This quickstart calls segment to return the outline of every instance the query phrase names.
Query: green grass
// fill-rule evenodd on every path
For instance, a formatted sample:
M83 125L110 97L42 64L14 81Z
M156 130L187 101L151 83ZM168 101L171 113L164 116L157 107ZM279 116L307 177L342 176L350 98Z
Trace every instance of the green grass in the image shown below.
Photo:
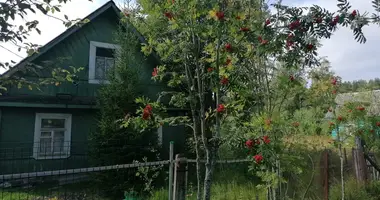
M62 187L56 187L52 188L51 185L41 185L38 187L26 189L24 188L0 189L0 199L3 200L110 200L106 198L102 198L94 191L96 190L87 187L85 182L81 184L75 184L69 185Z
M0 199L5 200L19 200L23 199L21 200L28 199L35 199L39 197L39 195L36 195L23 192L1 192L0 197Z
M211 191L211 196L213 200L256 200L256 195L257 193L260 199L265 199L266 191L257 191L254 179L252 173L248 172L248 166L247 162L242 164L223 164L217 165L215 169ZM196 189L195 180L189 180L187 187L187 200L196 200ZM167 188L155 191L153 194L148 200L168 200L168 192Z
M213 184L212 189L212 199L215 200L256 200L256 192L255 194L256 189L253 183L248 183L244 184L238 183L234 181L230 182L226 181L225 183L217 183ZM167 200L168 198L168 190L166 189L160 189L162 190L155 191L153 195L148 199L150 200ZM190 200L195 200L196 198L196 192L190 191L187 195L187 199ZM259 199L264 199L265 195L262 191L259 195Z
M348 200L379 200L380 198L380 182L378 181L373 181L369 183L367 184L369 185L358 184L355 178L351 177L349 177L345 182L345 199ZM335 200L340 200L341 198L341 186L340 182L336 181L331 187L330 192L330 198L328 199Z
M63 194L54 193L50 194L42 194L17 191L8 192L4 191L5 192L0 192L0 199L5 200L56 200L110 200L105 198L99 197L95 195L89 194L86 195L82 194L67 194L66 196Z

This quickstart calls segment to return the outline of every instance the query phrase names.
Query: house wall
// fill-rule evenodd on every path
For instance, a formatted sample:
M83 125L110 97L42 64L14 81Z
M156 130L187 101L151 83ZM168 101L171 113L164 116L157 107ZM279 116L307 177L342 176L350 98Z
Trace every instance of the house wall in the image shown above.
M95 131L97 127L96 120L96 116L97 110L83 109L63 109L41 108L26 108L2 107L0 111L0 174L6 174L68 169L88 167L92 166L89 158L90 152L88 146L88 138L91 133ZM37 160L33 157L33 149L35 121L36 113L68 113L72 115L70 154L69 158ZM162 136L161 143L162 147L160 152L162 159L169 159L169 143L174 140L174 154L184 153L185 149L185 126L164 126L162 129Z
M96 128L96 118L98 110L87 109L49 108L31 108L26 101L23 107L0 107L1 112L0 123L0 174L16 173L86 167L91 166L87 158L86 160L88 135ZM114 43L114 35L118 25L118 20L114 11L110 9L98 17L84 26L77 32L73 34L41 56L33 62L44 67L45 60L55 63L54 67L68 68L68 66L81 67L85 67L78 75L79 79L75 84L67 82L57 86L53 84L39 88L42 90L29 90L26 84L23 88L17 88L17 86L10 86L4 97L25 95L26 97L35 96L47 96L54 97L58 93L72 94L75 97L97 97L97 92L101 85L88 83L88 79L89 67L88 68L89 57L90 41L95 41L109 43ZM40 160L32 159L34 135L35 115L36 112L67 113L72 113L71 148L71 157L64 159ZM134 66L140 68L139 73L143 89L143 95L154 100L158 97L157 93L165 88L164 86L156 83L151 80L151 73L157 62L153 57L145 58L138 48L136 50L136 59L144 60L141 66ZM184 128L180 127L164 127L163 131L162 146L162 157L167 158L169 147L169 142L175 140L175 152L179 153L183 152L185 139ZM15 74L34 81L37 77L31 72L24 73L20 72ZM44 76L49 76L51 72L45 69L38 72ZM58 61L64 57L70 58L63 61Z
M161 143L161 152L160 150L161 156L159 156L163 159L169 159L170 147L170 142L174 142L174 146L173 153L174 155L179 154L184 154L186 150L186 143L185 139L186 131L188 131L185 126L164 126L163 129L163 135Z
M88 83L89 65L89 59L90 41L95 41L99 42L115 44L115 33L118 28L118 19L115 13L111 8L92 21L83 26L80 30L74 33L39 57L32 63L34 63L44 67L44 70L37 70L39 77L47 77L51 76L51 71L46 69L57 67L68 69L72 66L77 68L81 67L85 68L77 74L78 78L75 84L69 82L63 83L58 86L51 84L41 87L41 90L29 90L28 85L24 85L20 90L16 85L10 86L7 93L9 95L35 95L54 96L58 93L64 93L79 96L93 97L97 96L97 92L101 85ZM145 95L151 98L157 98L157 92L162 89L162 85L158 84L151 80L151 73L157 64L156 60L153 56L146 58L141 51L140 47L137 47L135 55L136 59L142 60L142 66L138 66L140 74L141 82L143 84ZM32 72L19 72L17 75L30 80L35 80L37 77L36 73Z
M95 110L75 109L54 109L32 108L1 108L0 137L0 170L1 174L12 173L19 173L31 171L40 171L73 168L89 166L86 157L88 151L87 142L88 134L95 130L96 126L95 114ZM61 159L37 160L32 157L33 155L34 129L36 113L68 113L72 114L71 136L71 150L69 158Z

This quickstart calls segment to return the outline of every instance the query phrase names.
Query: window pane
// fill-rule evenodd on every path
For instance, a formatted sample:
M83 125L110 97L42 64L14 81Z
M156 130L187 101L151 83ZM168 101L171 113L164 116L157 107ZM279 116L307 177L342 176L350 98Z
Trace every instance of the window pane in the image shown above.
M55 131L54 134L54 138L63 138L65 133L64 131Z
M51 137L51 132L41 132L41 137Z
M52 147L51 148L51 143L52 139L50 138L41 138L40 141L40 146L39 153L42 154L47 154L51 153Z
M95 79L102 80L104 80L105 74L105 58L103 57L98 57L97 55L96 59L95 70Z
M41 128L65 128L65 119L42 119L41 122Z
M53 152L56 153L64 152L64 138L60 137L56 137L58 138L54 138L53 148Z
M108 73L110 69L114 66L115 62L115 59L113 58L106 58L105 63L105 69L106 73Z
M115 50L113 49L106 48L96 47L96 56L104 57L113 58L114 58Z

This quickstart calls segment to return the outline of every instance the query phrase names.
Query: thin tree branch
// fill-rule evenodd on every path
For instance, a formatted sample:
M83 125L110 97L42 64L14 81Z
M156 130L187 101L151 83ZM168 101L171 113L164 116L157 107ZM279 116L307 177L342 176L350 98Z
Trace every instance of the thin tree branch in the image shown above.
M315 168L313 160L310 155L309 153L308 156L311 162L312 166L312 174L308 185L303 195L303 196L302 200L304 200L308 191L310 188L314 178L315 172Z

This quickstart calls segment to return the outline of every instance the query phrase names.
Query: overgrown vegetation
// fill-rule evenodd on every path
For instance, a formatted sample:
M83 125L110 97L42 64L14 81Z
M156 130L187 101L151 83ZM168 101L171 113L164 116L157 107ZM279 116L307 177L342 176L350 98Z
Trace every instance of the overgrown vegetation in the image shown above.
M345 191L346 195L346 200L359 200L363 199L370 200L376 200L380 198L379 188L380 184L380 182L376 181L372 182L367 185L358 184L356 179L352 177L346 179L346 187ZM331 189L330 196L329 198L332 200L340 200L341 198L340 184L334 184Z
M337 12L333 13L316 5L309 8L292 8L280 4L268 5L260 1L217 1L213 0L163 1L139 0L140 9L127 9L121 21L116 43L121 45L116 65L109 75L109 82L100 90L98 105L100 109L98 129L90 138L93 165L109 165L157 159L157 138L154 130L163 125L185 125L191 128L193 135L188 140L196 157L195 175L188 192L188 199L254 199L267 197L272 200L281 199L321 199L322 188L319 183L321 152L327 148L332 149L333 167L329 169L337 180L330 193L331 199L377 199L377 183L367 186L355 185L354 181L346 178L349 170L344 163L344 146L354 147L354 139L366 141L366 145L355 145L367 153L379 146L379 137L374 129L379 129L380 121L367 115L367 104L361 101L338 104L336 100L337 94L346 91L341 88L341 80L332 73L328 61L318 59L317 50L321 38L329 38L339 26L351 27L355 39L362 44L366 42L362 28L372 22L377 23L379 18L376 14L371 18L352 9L347 1L339 0ZM99 187L105 188L105 196L118 199L125 192L126 196L138 194L144 198L167 199L167 192L154 184L155 179L159 179L160 168L141 168L135 170L120 170L101 173L95 176ZM143 97L142 82L147 80L140 70L146 60L137 54L141 51L147 55L158 54L162 63L152 70L152 79L166 84L171 90L160 91L157 100ZM243 168L219 169L215 161L220 158L231 159L245 157L251 161ZM173 117L167 115L167 106L190 110L190 114ZM132 29L132 22L148 40L140 45L138 37ZM40 4L33 4L46 15L48 9L59 9L59 7L42 8ZM19 2L15 6L23 10L31 8ZM336 140L331 140L330 134L334 130L337 134ZM308 78L313 80L310 88L305 87ZM160 101L165 97L170 98L169 105ZM352 125L348 131L341 131L340 127ZM379 11L379 1L373 1L374 7ZM30 26L38 31L35 21ZM269 12L269 6L273 6L275 13ZM200 159L207 160L204 166ZM354 189L361 192L351 193ZM15 14L9 13L5 18Z
M121 50L117 52L118 58L114 69L108 74L109 78L109 84L104 84L99 93L98 104L100 108L98 126L98 130L90 136L90 143L91 147L90 152L94 164L98 166L110 165L114 165L122 163L131 163L135 161L143 161L144 157L147 161L156 160L158 155L157 148L157 137L156 130L152 129L147 129L143 131L135 130L131 128L121 128L118 121L125 117L132 116L133 112L136 108L134 101L137 96L143 92L139 86L142 81L139 67L144 65L145 60L138 56L139 41L136 34L135 35L129 26L120 26L120 29L116 36L116 42L122 46ZM124 191L131 192L145 193L143 181L147 181L136 176L136 170L130 170L126 170L105 172L96 177L101 187L106 188L107 195L121 197Z
M261 1L189 1L185 2L179 1L158 2L139 0L142 9L126 15L126 19L131 18L147 39L142 48L143 52L148 55L155 51L160 57L163 64L153 70L151 79L165 83L172 88L180 88L174 92L163 91L159 94L171 97L171 106L182 108L186 107L191 111L191 115L167 118L161 114L166 109L162 102L143 98L135 99L142 107L135 112L138 116L124 120L123 127L145 128L154 127L164 123L185 124L193 129L192 141L196 156L196 189L197 199L209 200L212 196L212 186L216 159L223 156L219 151L222 147L239 154L245 149L247 157L252 161L248 169L257 180L255 184L257 189L267 191L269 199L293 198L304 199L309 195L311 186L315 175L314 152L309 153L303 146L289 146L284 142L284 138L295 135L315 135L328 134L335 129L337 133L337 139L333 143L338 149L342 198L344 200L344 182L343 148L345 140L349 135L339 131L339 127L344 122L341 112L336 110L337 106L335 100L339 90L340 79L330 72L328 61L321 62L317 56L318 42L323 38L329 38L339 26L351 27L356 41L363 43L367 42L361 27L369 24L358 10L352 10L348 1L340 0L334 13L315 5L309 8L295 8L284 6L279 3L272 5L276 12L269 12L269 6ZM309 168L310 181L298 182L308 187L298 189L297 194L290 195L281 188L301 173L304 168ZM362 108L357 110L351 119L355 120L363 116ZM309 90L305 86L308 76L314 80ZM206 160L205 170L201 170L200 158Z

